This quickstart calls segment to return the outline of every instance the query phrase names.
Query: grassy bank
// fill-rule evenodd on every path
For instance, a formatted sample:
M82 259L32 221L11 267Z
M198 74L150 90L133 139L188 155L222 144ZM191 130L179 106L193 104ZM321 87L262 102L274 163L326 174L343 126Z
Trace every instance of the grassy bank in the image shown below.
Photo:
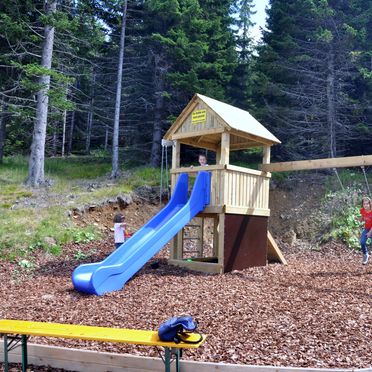
M46 178L50 180L51 187L36 190L24 187L23 183L27 176L28 166L27 159L22 157L4 158L4 163L0 165L0 218L2 222L0 226L0 257L4 259L20 260L36 249L43 249L53 254L60 253L63 245L70 241L83 242L100 238L100 232L94 227L78 228L68 216L69 210L106 199L113 198L120 194L131 192L134 188L144 185L159 185L160 173L158 169L144 168L127 169L121 166L122 177L116 180L110 180L111 159L107 158L88 157L54 158L46 160L45 169Z
M79 242L86 242L100 238L100 231L94 226L78 228L68 214L72 209L114 198L118 195L131 192L137 187L145 185L158 186L160 182L160 170L146 167L130 168L124 164L121 165L121 177L116 180L110 180L111 161L109 157L88 157L52 158L46 160L45 169L47 179L51 180L50 187L37 190L26 188L23 183L27 176L28 166L27 159L22 157L10 157L4 159L4 163L0 165L0 229L0 258L20 261L36 249L41 249L54 254L60 253L64 244L72 241ZM339 179L334 175L322 175L326 190L322 210L319 211L319 224L322 228L322 241L330 239L342 240L351 247L357 248L359 244L358 235L361 226L354 218L358 213L361 197L368 194L363 172L356 168L352 170L339 170ZM273 182L290 186L293 173L273 173ZM296 176L301 177L301 173L297 172Z

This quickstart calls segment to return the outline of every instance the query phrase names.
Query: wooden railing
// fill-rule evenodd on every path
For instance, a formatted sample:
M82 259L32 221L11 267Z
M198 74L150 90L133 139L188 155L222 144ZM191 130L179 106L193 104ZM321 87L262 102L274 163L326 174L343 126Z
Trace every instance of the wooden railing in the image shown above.
M270 173L250 169L231 165L213 165L205 167L200 166L191 168L184 167L171 170L172 178L172 186L173 188L180 173L187 173L192 175L202 170L206 170L212 172L211 183L211 192L210 205L206 208L205 212L220 212L241 214L269 216L269 187Z

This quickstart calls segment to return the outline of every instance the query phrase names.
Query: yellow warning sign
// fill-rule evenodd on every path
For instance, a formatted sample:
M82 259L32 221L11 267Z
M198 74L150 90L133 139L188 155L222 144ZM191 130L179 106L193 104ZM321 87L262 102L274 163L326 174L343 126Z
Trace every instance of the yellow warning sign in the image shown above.
M196 110L192 112L192 118L191 123L194 124L202 124L206 123L206 110L204 109L202 110Z

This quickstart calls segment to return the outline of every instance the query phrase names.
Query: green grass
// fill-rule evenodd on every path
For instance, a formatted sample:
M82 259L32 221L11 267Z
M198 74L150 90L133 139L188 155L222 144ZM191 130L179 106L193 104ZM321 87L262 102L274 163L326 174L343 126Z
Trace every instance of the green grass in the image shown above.
M107 175L111 169L111 163L109 159L105 158L102 159L94 157L72 157L67 159L55 158L47 159L45 165L45 173L47 178L63 178L71 181L74 180L83 179L90 180Z
M74 241L78 243L84 243L101 237L100 232L96 230L93 226L89 226L83 229L76 227L71 220L67 217L66 210L60 207L55 206L50 208L41 209L25 208L15 210L7 211L0 210L0 217L3 222L0 226L0 253L3 258L12 259L19 257L25 257L36 249L42 249L47 252L57 255L61 252L63 245L69 242Z
M320 226L324 231L322 235L322 243L331 239L344 242L349 248L360 249L359 237L363 224L355 220L360 216L359 210L361 206L361 200L363 196L368 196L368 190L363 172L360 168L355 167L350 169L337 169L339 180L335 173L325 177L325 192L322 203L322 206L318 214ZM272 177L278 183L286 181L293 174L299 174L299 172L273 172ZM367 182L372 185L372 178L370 172L367 172Z
M349 248L358 249L360 248L359 238L359 234L362 228L363 224L355 219L360 216L359 206L351 204L341 204L338 203L344 203L347 198L344 192L349 192L352 190L348 189L347 190L327 195L324 202L324 206L330 215L330 220L329 231L323 235L323 242L331 239L341 241L346 244ZM339 206L332 214L332 204L339 204Z
M139 167L133 171L132 177L129 181L129 183L133 188L141 186L145 184L151 186L158 186L160 182L161 172L159 168L141 167Z
M336 173L328 177L325 184L326 190L330 192L340 190L344 188L350 187L357 190L359 192L364 193L368 192L366 181L363 173L360 168L355 167L351 169L353 170L347 169L338 169L337 171L339 178L338 180ZM372 184L372 178L370 172L366 173L367 181L370 184Z
M28 170L28 165L27 160L23 157L17 156L12 157L8 157L4 158L3 162L0 166L0 177L1 193L3 193L3 187L7 185L17 185L22 183L26 179Z
M342 241L351 248L360 249L359 236L363 223L356 221L356 217L360 217L361 200L363 196L368 196L368 187L363 172L358 167L351 170L347 169L338 169L338 179L336 174L328 177L325 183L326 192L323 203L325 209L330 215L330 223L329 232L324 236L324 240L333 239ZM371 184L371 177L366 172L367 182Z
M115 197L120 194L131 192L135 188L146 184L153 186L159 185L160 179L160 169L141 167L131 170L126 169L122 166L123 177L117 180L112 180L108 178L111 168L111 158L89 157L54 158L45 160L45 177L52 180L52 186L45 190L35 190L26 188L23 183L27 176L28 168L28 162L26 158L20 157L11 157L5 158L3 164L0 164L0 218L0 258L25 262L30 253L37 249L41 249L55 255L60 254L64 244L69 242L84 243L101 238L101 234L94 225L79 229L68 216L68 210L102 200ZM66 201L60 205L50 205L46 207L19 207L19 202L40 192L51 194ZM91 192L86 184L100 182L100 187L93 188ZM71 194L75 195L71 200L66 197Z

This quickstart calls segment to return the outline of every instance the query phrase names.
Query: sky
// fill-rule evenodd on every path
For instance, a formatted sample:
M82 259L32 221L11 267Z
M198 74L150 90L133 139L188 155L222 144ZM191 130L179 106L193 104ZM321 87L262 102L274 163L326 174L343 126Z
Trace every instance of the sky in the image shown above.
M252 21L257 24L252 28L251 35L254 39L258 41L260 38L261 34L259 28L261 27L265 27L265 23L266 15L265 9L269 2L269 0L254 0L254 4L255 4L254 10L256 11L256 14L252 16Z

